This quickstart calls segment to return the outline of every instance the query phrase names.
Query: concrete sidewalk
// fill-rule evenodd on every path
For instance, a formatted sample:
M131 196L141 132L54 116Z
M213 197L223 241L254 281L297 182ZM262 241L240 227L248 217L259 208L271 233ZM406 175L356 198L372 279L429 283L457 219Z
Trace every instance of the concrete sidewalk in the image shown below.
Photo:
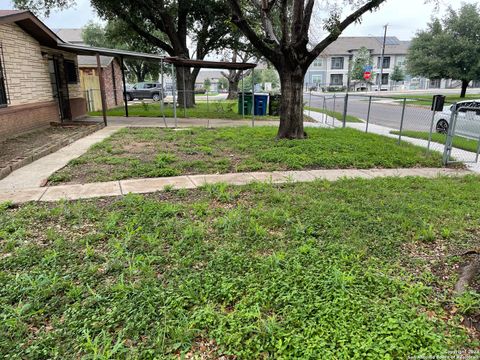
M471 173L469 171L452 169L409 168L411 169L372 169L362 170L356 169L326 170L290 171L241 173L195 175L161 178L134 179L99 183L79 184L29 188L10 190L0 190L0 202L9 201L17 204L32 201L57 201L62 199L71 200L124 195L130 193L151 193L168 189L193 189L207 184L224 183L235 185L241 185L256 182L278 183L299 182L309 182L319 179L334 181L343 178L364 178L369 179L381 177L396 177L415 176L429 178L441 176L463 176Z

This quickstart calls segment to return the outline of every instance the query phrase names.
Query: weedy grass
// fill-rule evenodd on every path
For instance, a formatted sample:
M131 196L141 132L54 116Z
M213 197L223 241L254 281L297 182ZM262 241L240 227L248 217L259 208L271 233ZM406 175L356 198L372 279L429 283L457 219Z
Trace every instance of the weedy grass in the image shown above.
M120 198L14 206L7 204L0 206L0 352L9 359L122 358L176 358L184 356L241 358L364 359L398 359L413 356L444 356L460 350L478 349L479 341L462 324L463 317L478 315L480 300L475 288L457 299L452 294L462 251L478 245L480 204L479 177L461 178L387 178L371 180L348 180L281 185L257 184L241 187L209 185L197 190L170 191L149 196L131 195Z
M352 129L329 129L307 128L308 138L303 140L275 140L276 129L272 127L234 127L212 129L196 128L180 131L156 128L134 128L122 129L110 137L92 147L87 153L72 161L64 168L52 175L49 179L51 183L78 183L148 177L163 177L190 174L312 169L357 168L437 167L442 165L440 155L436 154L426 157L424 149L408 144L397 145L395 140L373 134L368 134Z

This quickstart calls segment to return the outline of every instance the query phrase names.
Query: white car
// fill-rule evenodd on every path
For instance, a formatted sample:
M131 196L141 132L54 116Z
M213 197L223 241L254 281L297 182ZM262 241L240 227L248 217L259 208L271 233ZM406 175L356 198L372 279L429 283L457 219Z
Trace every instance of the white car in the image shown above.
M480 99L478 100L473 100L461 101L457 103L458 114L455 132L458 135L470 138L478 139L480 136ZM435 114L436 132L446 134L450 125L452 105L443 109L443 111Z

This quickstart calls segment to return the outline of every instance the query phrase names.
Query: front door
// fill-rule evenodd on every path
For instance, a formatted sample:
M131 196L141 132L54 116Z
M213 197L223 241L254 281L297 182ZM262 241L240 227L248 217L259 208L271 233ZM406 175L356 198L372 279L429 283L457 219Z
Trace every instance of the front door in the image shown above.
M56 99L59 109L60 118L61 122L68 121L72 120L71 110L70 105L68 87L64 65L64 60L62 55L54 55L49 61L49 69L51 84L52 85L53 97Z

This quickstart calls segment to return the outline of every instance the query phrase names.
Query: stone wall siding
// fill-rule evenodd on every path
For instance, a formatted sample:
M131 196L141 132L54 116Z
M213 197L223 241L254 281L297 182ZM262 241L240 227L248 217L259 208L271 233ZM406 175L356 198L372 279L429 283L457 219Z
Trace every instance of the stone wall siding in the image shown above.
M59 121L59 111L57 103L54 101L47 101L33 104L10 106L9 107L0 109L0 139L4 139L10 137L38 128L49 126L51 122Z

